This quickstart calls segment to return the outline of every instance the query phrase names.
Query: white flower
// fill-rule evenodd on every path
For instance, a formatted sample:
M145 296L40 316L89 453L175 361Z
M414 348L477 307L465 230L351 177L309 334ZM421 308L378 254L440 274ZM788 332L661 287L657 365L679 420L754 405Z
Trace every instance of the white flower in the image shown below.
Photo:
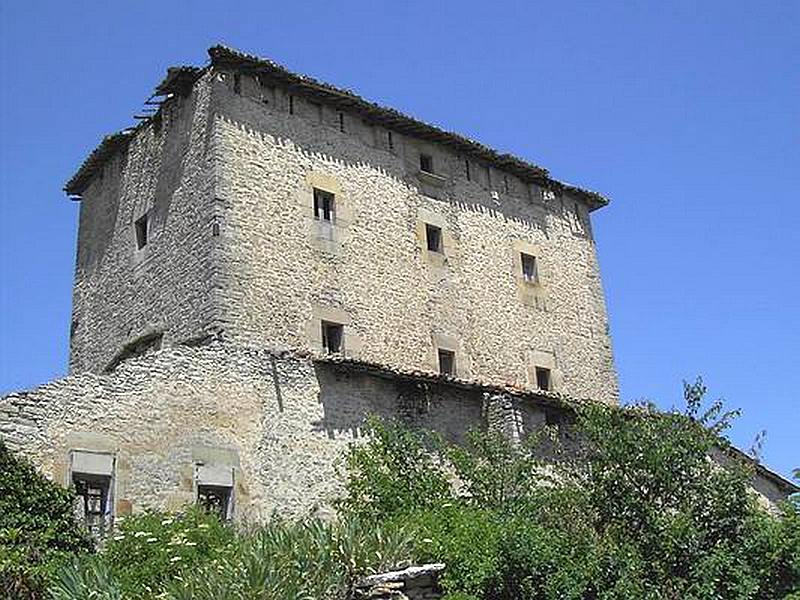
M174 562L173 563L181 560L181 557L179 556L175 556L170 559L170 562Z

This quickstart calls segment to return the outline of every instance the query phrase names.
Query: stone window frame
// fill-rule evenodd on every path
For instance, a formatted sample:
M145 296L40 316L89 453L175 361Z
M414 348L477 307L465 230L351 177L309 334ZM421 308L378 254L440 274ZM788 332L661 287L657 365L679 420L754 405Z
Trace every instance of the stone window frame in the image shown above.
M535 349L530 349L527 353L527 372L528 386L534 391L545 391L554 392L561 390L563 383L563 373L559 367L559 363L555 351L550 351ZM538 375L537 370L545 369L549 371L549 387L546 389L539 387Z
M105 509L103 514L105 522L100 531L92 532L100 535L112 528L116 514L117 482L117 456L116 452L79 446L68 449L65 486L74 490L76 475L78 479L92 480L107 479L107 495L105 499Z
M132 263L134 268L139 267L148 262L153 253L153 248L155 236L154 219L154 210L153 206L149 205L145 208L141 207L135 210L130 223L130 229L132 253ZM144 245L139 246L139 226L143 219L146 224L146 230L145 234L146 238Z
M360 353L362 346L361 339L353 325L353 321L349 313L342 309L321 304L312 303L311 317L306 325L306 337L309 346L312 350L321 354L326 354L327 352L323 345L322 333L323 323L329 323L341 325L343 329L341 356L354 357Z
M233 519L235 513L236 499L236 469L234 465L226 464L211 463L201 460L194 460L193 490L195 503L200 504L204 488L213 495L222 491L227 492L227 496L224 501L223 510L220 515L225 522Z
M346 351L346 346L345 325L341 323L334 321L322 319L320 323L322 346L323 352L330 354L339 354L344 355ZM336 349L331 349L331 339L333 333L335 342Z
M320 171L312 170L307 173L303 184L298 190L296 198L308 231L311 244L316 250L335 254L340 252L343 240L347 237L352 220L352 215L349 199L337 177ZM315 212L315 195L318 191L333 195L334 201L332 220L328 220L317 218Z
M432 349L430 363L431 368L434 373L443 374L440 369L439 356L439 351L446 351L452 353L453 357L453 372L445 375L457 378L468 378L470 371L470 362L468 357L463 350L462 343L459 337L453 335L438 333L432 333Z
M546 255L539 245L526 240L514 240L511 250L513 254L512 264L513 274L517 289L517 293L522 303L540 310L547 310L547 302L549 294L549 267ZM535 262L536 277L532 280L526 277L523 262L523 255L533 257Z
M417 243L424 260L427 264L436 267L443 267L457 255L457 245L447 224L445 215L425 208L420 208L418 212L416 231ZM429 250L427 234L428 226L438 227L440 231L440 250Z

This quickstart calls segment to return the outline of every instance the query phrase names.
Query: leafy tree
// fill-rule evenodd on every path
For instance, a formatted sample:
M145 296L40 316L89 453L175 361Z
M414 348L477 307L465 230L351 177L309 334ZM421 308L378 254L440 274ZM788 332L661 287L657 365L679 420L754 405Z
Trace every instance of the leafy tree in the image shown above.
M452 598L520 599L599 598L705 599L710 598L784 598L800 592L800 552L797 503L786 503L776 515L762 509L749 487L753 468L734 459L724 468L710 458L728 444L721 436L736 414L724 412L721 401L704 410L705 387L700 380L684 386L686 410L661 413L648 403L625 409L593 404L578 408L568 438L578 441L577 447L553 460L553 437L541 434L518 446L500 434L473 432L464 446L431 445L426 434L394 424L375 424L372 442L351 450L345 509L353 508L376 519L401 521L417 529L418 557L449 564L442 583Z
M74 515L74 493L44 478L29 461L16 456L0 440L0 589L16 598L39 598L46 579L58 561L75 553L84 553L92 550L92 543L86 531L79 525Z

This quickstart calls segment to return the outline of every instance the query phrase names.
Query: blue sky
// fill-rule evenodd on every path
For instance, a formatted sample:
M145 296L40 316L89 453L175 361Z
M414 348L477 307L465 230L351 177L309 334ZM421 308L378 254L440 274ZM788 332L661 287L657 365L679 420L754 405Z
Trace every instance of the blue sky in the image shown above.
M800 464L800 239L800 3L793 1L547 2L180 2L16 2L0 4L0 392L29 387L65 374L78 205L65 199L60 187L104 134L127 126L170 64L203 64L208 46L221 42L274 60L548 167L555 177L607 193L613 204L593 215L624 401L651 398L666 408L680 401L681 381L703 375L713 395L744 411L730 437L746 450L759 430L767 430L762 460L785 475Z

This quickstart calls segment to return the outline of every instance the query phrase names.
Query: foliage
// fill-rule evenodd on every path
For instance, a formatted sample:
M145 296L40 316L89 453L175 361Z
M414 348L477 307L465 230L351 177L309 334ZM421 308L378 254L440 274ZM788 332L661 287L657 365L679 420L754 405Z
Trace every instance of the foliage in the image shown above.
M765 512L749 489L752 468L731 458L724 467L709 457L724 454L726 442L720 437L736 414L724 412L720 401L704 409L705 388L700 380L684 388L686 411L661 413L648 403L625 409L592 404L578 409L570 430L536 436L519 445L496 433L472 433L464 445L429 444L429 435L394 424L374 423L372 442L350 450L348 496L341 505L380 520L404 523L416 531L418 557L447 563L443 584L450 598L520 599L591 598L783 598L800 592L800 551L797 503L787 503L778 515ZM558 440L580 440L580 444L557 444Z
M0 589L17 598L39 598L44 583L58 561L75 553L83 553L92 550L90 538L76 520L74 514L74 496L72 492L48 480L40 474L30 462L13 455L0 440Z
M167 597L177 600L189 599L208 600L223 598L234 600L328 599L348 598L355 582L364 575L404 565L410 560L412 548L410 537L401 528L382 526L355 518L327 524L318 520L291 522L276 520L243 536L239 549L222 560L211 563L182 581L174 580Z
M238 531L219 522L214 516L193 509L178 515L169 515L155 512L127 519L119 532L97 556L65 564L57 574L50 591L55 600L67 600L155 598L177 600L187 599L282 600L289 598L346 598L357 580L364 575L408 563L413 549L410 537L403 528L379 526L353 518L328 524L318 520L288 521L275 519L264 525Z
M209 561L222 558L234 548L234 532L213 516L197 508L191 508L184 512L171 515L153 512L127 517L119 523L114 535L107 541L98 558L86 558L65 564L58 572L53 589L57 598L85 598L83 590L90 590L93 585L108 591L112 599L117 592L127 599L150 598L163 590L167 583ZM99 586L99 581L105 582L104 586Z
M338 507L345 513L356 515L363 518L375 518L411 509L437 505L450 497L450 481L443 471L439 450L441 443L433 434L415 431L371 418L366 426L371 436L369 444L351 447L347 459L346 495Z

